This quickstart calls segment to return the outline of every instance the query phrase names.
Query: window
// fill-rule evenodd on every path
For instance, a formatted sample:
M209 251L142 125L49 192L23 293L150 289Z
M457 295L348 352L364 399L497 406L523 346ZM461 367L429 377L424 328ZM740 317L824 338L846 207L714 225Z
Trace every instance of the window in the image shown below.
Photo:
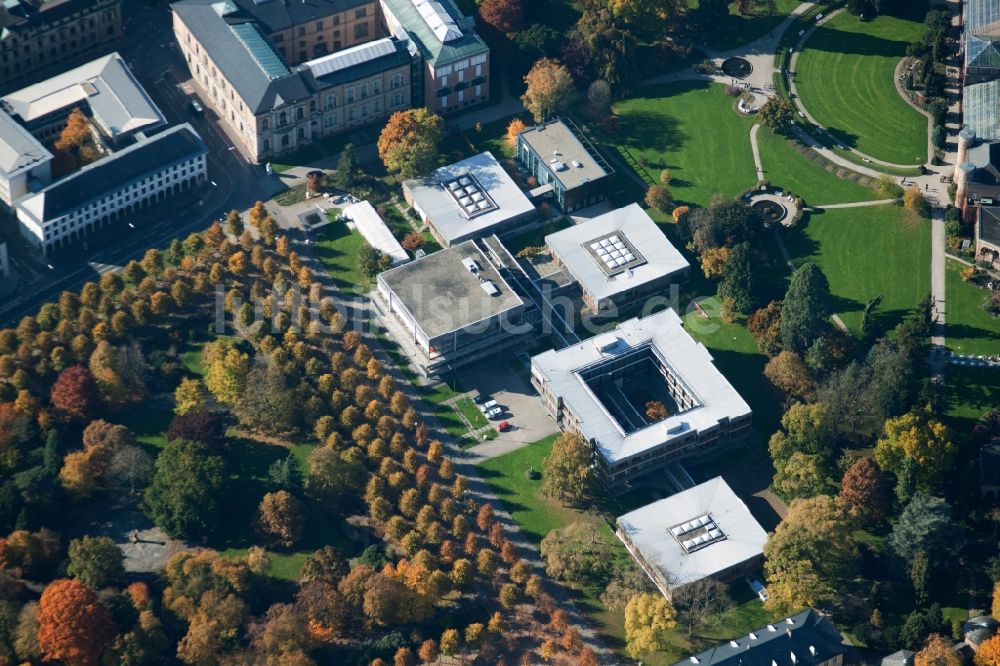
M327 127L335 127L338 123L338 114L334 113L326 117L324 124Z
M289 136L290 135L286 134L281 137L281 143L282 147L287 147L289 144Z
M377 79L372 81L372 90L373 94L380 94L381 90L381 80Z
M340 17L341 16L337 15L333 17L333 25L336 26L340 25Z
M347 116L346 120L349 121L353 121L354 119L354 110L353 108L349 108L347 112Z
M361 107L361 116L366 118L369 114L368 105L364 103Z
M403 78L401 74L397 73L392 76L391 82L391 88L395 89L403 85Z
M305 139L305 133L303 128L298 128L297 131L297 138L300 142L301 141Z
M299 26L298 34L300 37L305 35L306 34L306 30L304 26L300 27Z
M323 21L321 20L319 21L317 21L315 25L317 31L318 30L322 30L323 28Z
M262 119L261 124L261 130L265 130L265 131L269 129L269 123L268 119L264 118L266 119Z
M355 90L352 86L346 89L346 102L349 103L353 102L355 99Z
M393 100L393 106L398 106L402 105L403 101L403 96L398 93L394 95Z
M355 12L355 19L357 19L364 18L367 14L367 9L368 8L365 7L358 9Z
M375 100L374 103L374 113L377 113L376 114L381 112L381 104L380 100Z
M367 98L368 94L368 84L363 82L360 86L360 98L363 99Z
M300 120L304 119L304 108L300 107L296 109L296 120Z
M368 36L369 32L369 23L360 23L354 25L354 38L357 39L363 38Z
M324 109L330 109L337 107L337 99L335 94L330 94L326 96L325 100Z

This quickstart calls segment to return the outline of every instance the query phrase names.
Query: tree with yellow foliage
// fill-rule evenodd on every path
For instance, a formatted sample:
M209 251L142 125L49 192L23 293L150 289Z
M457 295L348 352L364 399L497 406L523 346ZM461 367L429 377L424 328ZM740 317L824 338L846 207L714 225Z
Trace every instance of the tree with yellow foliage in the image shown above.
M706 278L716 278L721 277L727 260L729 256L729 247L722 246L717 248L706 248L700 255L701 267Z
M535 121L540 123L568 108L575 91L573 78L569 70L559 61L548 58L540 58L524 78L526 90L521 99L525 107L532 115Z
M928 639L925 647L914 655L914 666L961 666L962 661L954 650L951 641L938 634L932 634Z
M380 134L377 144L378 153L383 163L390 172L398 172L406 179L430 171L436 164L438 157L438 145L443 136L444 120L424 107L393 113Z
M974 657L974 662L975 666L1000 666L1000 634L993 637L981 644Z
M664 649L666 645L663 633L676 625L675 611L668 599L659 593L640 593L630 599L625 610L626 650L632 658L637 659L641 656Z
M942 479L951 468L955 453L955 449L949 429L934 417L929 405L897 417L888 419L883 426L883 434L876 444L873 456L882 470L898 475L902 471L905 460L910 459L916 464L917 488L929 489Z
M516 117L508 124L505 136L505 146L512 152L516 151L517 135L526 129L527 127L526 123L518 117Z

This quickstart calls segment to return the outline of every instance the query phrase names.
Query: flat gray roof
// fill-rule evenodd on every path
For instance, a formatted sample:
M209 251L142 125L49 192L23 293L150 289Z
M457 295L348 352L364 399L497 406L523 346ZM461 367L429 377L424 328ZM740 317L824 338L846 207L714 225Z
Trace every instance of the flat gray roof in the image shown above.
M598 299L608 298L620 293L635 289L651 281L689 269L689 263L669 241L656 224L637 203L633 203L544 237L546 244L555 252L584 289ZM639 253L634 260L623 264L627 269L616 272L605 262L599 262L596 252L601 250L589 247L607 237L618 238L620 244Z
M94 119L110 137L159 126L166 122L162 114L132 74L118 53L111 53L41 82L21 89L2 98L5 107L27 124L51 114L86 104L90 109Z
M522 216L534 210L533 205L490 152L484 152L453 164L438 169L427 177L405 181L402 186L410 193L416 207L420 209L448 245L457 239L468 238L470 234L481 235L488 234L491 228L513 218ZM460 200L449 192L446 185L470 176L475 180L468 187L480 186L486 200L496 205L482 213L470 216L460 205Z
M0 170L9 175L22 169L29 168L51 159L54 156L21 125L5 112L0 109Z
M523 131L520 135L523 139L538 155L546 164L553 175L568 191L587 182L597 180L607 175L608 171L598 162L564 121L559 120L541 124ZM559 163L566 166L564 170L556 170Z
M581 435L595 443L597 450L611 465L695 431L700 432L713 429L724 419L734 420L751 414L751 409L717 368L711 355L702 343L696 342L684 329L682 320L671 308L644 318L633 318L620 323L613 329L560 350L551 350L532 357L532 372L542 377L552 393L560 398L578 419ZM631 351L648 344L663 360L672 374L684 383L697 404L692 408L627 433L589 388L579 370Z
M706 482L637 509L618 518L617 525L646 562L651 565L671 588L694 582L721 572L762 555L768 536L746 506L720 476ZM690 542L705 538L704 545L684 546Z
M402 303L429 340L524 306L523 302L472 241L467 241L452 247L435 252L409 263L382 273L378 277L393 293L394 297ZM494 295L489 295L477 277L463 265L463 258L473 258L479 266L479 276L493 284L498 292Z

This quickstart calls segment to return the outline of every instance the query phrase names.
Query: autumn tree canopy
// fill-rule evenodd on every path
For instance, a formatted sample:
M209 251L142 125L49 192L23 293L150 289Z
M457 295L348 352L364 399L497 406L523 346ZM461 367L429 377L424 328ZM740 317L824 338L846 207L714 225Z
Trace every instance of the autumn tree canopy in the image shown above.
M424 107L396 112L389 118L378 139L377 148L383 163L389 171L400 173L403 177L410 178L430 171L435 167L438 157L438 145L443 137L444 120Z
M532 115L536 122L542 122L564 111L570 104L575 91L573 77L567 68L559 61L548 58L542 58L536 62L524 78L526 90L521 99L525 107Z
M53 582L44 590L39 601L38 614L38 644L45 660L57 660L69 666L96 666L115 635L115 627L107 610L100 603L92 590L79 580L64 579Z

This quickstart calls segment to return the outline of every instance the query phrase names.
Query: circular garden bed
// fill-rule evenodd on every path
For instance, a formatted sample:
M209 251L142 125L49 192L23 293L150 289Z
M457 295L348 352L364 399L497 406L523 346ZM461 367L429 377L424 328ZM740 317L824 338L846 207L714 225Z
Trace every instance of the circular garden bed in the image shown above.
M787 214L787 210L778 202L770 200L758 200L751 205L751 209L766 223L773 223L782 221Z
M722 62L721 68L725 75L739 79L743 79L750 75L753 70L752 64L747 59L740 57L731 57Z

